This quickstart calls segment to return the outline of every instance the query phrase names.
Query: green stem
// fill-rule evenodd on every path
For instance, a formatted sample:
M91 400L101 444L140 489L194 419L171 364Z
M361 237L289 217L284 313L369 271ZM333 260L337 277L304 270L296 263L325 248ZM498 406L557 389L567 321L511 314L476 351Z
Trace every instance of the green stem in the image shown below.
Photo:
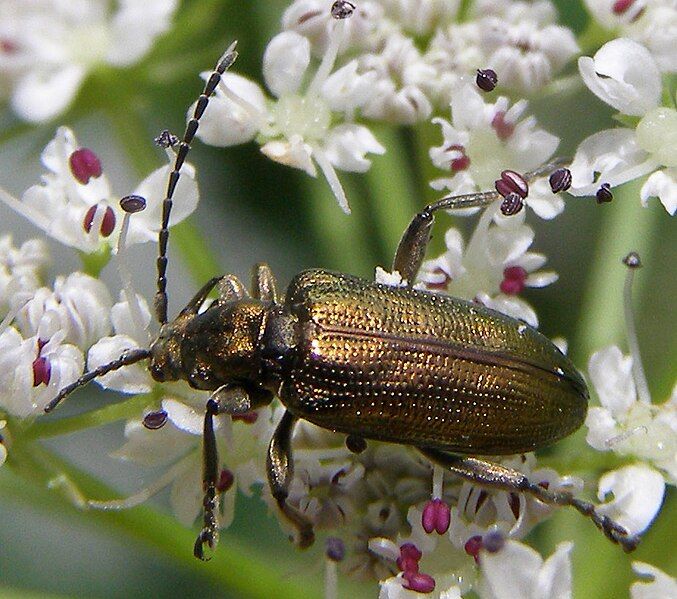
M82 511L79 517L100 528L108 526L110 530L159 551L182 567L198 573L239 597L256 598L268 598L273 595L282 599L321 596L321 584L314 580L292 581L286 578L289 561L278 559L271 559L236 537L225 534L209 565L194 559L190 550L194 541L194 533L177 523L172 517L143 506L131 510L114 512ZM13 445L10 464L15 472L24 476L19 478L3 469L0 473L0 492L4 497L23 502L30 497L31 505L66 512L73 509L62 495L46 491L46 485L57 476L65 476L88 496L109 497L116 495L114 491L34 444L27 446L23 443Z
M639 192L643 181L633 181L614 191L615 198L611 205L598 207L609 212L603 220L594 254L591 258L588 278L583 296L574 347L578 363L585 363L591 354L605 346L622 340L625 335L623 304L623 288L626 268L620 261L631 251L637 251L644 262L649 263L660 242L652 233L658 221L663 215L659 206L651 205L647 209L640 207ZM642 287L648 283L645 277L637 276L635 292L639 297Z
M378 140L387 148L387 154L374 158L372 166L366 175L371 202L369 207L380 239L381 251L388 256L393 255L402 234L412 218L424 205L420 200L421 193L413 179L411 162L407 156L407 150L402 142L400 132L391 126L371 126ZM385 264L386 271L390 269L390 264Z
M69 434L90 428L98 427L114 422L139 416L141 410L146 406L152 404L155 398L152 394L132 396L124 401L106 406L97 410L87 412L76 416L63 418L53 421L39 420L21 433L23 440L29 441L54 437Z

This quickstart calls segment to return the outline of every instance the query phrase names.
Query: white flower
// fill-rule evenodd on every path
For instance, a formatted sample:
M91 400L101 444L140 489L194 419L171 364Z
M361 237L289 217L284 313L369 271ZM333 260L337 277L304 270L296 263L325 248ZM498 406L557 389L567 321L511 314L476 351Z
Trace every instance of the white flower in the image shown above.
M621 455L632 455L651 462L655 467L664 471L666 480L669 484L677 484L677 385L673 391L672 397L663 404L655 405L638 396L633 369L633 358L622 354L616 346L611 346L593 354L588 366L591 383L598 395L602 407L590 407L585 423L588 428L587 442L599 451L613 451Z
M46 343L35 336L24 338L14 327L9 327L0 333L0 408L13 416L24 418L41 413L49 401L55 397L60 389L76 380L83 371L84 363L82 352L75 346L63 343L63 334L56 334Z
M673 171L677 165L677 111L673 108L659 106L662 87L660 72L653 58L646 48L632 40L620 38L605 44L593 58L583 57L579 59L579 69L585 83L598 97L626 115L642 117L636 127L611 129L593 134L580 144L570 168L572 175L572 186L570 192L574 195L593 195L603 182L613 187L653 172L640 191L644 206L650 196L657 196L668 212L673 215L677 209L677 185Z
M538 127L534 117L521 118L528 105L523 99L510 107L507 97L499 97L494 104L487 104L475 87L465 82L453 92L451 106L452 122L436 117L432 122L441 125L443 140L441 145L430 150L431 161L439 168L451 171L453 176L431 182L431 186L436 189L447 189L453 193L465 193L492 188L496 179L503 170L510 169L522 173L530 171L544 163L552 156L559 143L559 138Z
M17 308L40 287L43 272L50 262L47 245L41 240L35 239L24 242L19 249L13 246L11 235L0 236L0 320L5 317L10 307ZM16 305L10 306L10 302Z
M0 467L5 463L7 456L7 451L6 426L6 420L0 420Z
M388 19L395 21L403 30L417 36L424 36L431 35L437 28L454 19L458 16L460 0L380 0Z
M658 67L648 50L639 44L623 37L609 42L600 48L593 58L581 57L578 62L580 74L588 88L602 100L626 115L642 116L649 110L658 106L662 87Z
M630 534L639 534L647 529L659 511L662 504L665 491L665 482L662 475L655 470L642 464L635 464L609 472L602 476L599 482L598 498L603 501L608 494L613 494L612 500L597 507L599 513L607 516L628 530Z
M123 67L137 62L148 52L156 37L167 30L178 4L177 0L125 0L119 3L108 0L4 0L0 7L0 38L3 42L0 52L0 78L7 81L13 109L22 119L34 122L48 121L64 111L72 101L87 74L101 65Z
M57 333L62 334L65 342L73 344L85 350L109 332L110 328L109 316L112 304L108 290L102 282L83 273L76 272L65 277L58 277L55 281L53 290L44 287L35 291L31 299L22 306L15 319L15 325L24 335L31 336L36 335L41 341L48 341Z
M642 44L650 51L661 70L668 73L677 71L677 54L675 50L674 41L677 37L677 11L673 0L632 0L621 2L614 0L585 0L586 5L592 14L603 27Z
M197 134L206 144L227 145L247 142L256 137L264 154L277 162L301 169L315 178L319 166L342 209L349 213L347 200L334 168L356 172L366 172L372 163L364 156L368 153L381 154L385 151L368 128L347 121L368 99L375 77L373 73L357 74L357 64L352 62L332 73L344 23L333 21L332 44L327 49L321 64L313 74L311 67L311 49L309 40L294 31L281 32L269 42L264 57L263 72L267 86L276 97L276 101L267 101L261 89L254 83L232 74L224 76L206 110L202 124Z
M413 124L429 118L432 111L432 104L424 90L437 75L435 68L428 64L414 44L412 39L400 34L393 34L387 38L382 48L375 52L361 56L359 60L360 71L366 75L375 74L376 80L373 85L370 97L363 109L363 114L369 118L403 124Z
M480 563L482 578L480 584L479 594L482 599L513 599L517 597L524 599L569 599L572 595L572 583L570 555L573 544L569 542L559 544L555 552L544 562L540 555L533 549L515 541L507 541L504 547L494 553L482 552Z
M494 208L489 208L484 212L468 245L464 248L462 236L456 229L450 228L445 235L446 253L435 259L423 262L419 277L429 290L438 291L443 290L456 297L479 301L487 306L523 320L536 327L538 321L535 313L528 303L516 296L526 287L541 287L549 285L557 279L557 275L550 271L537 271L547 261L544 255L527 251L534 238L533 230L525 225L506 227L490 226Z
M667 599L677 596L677 580L659 569L644 562L634 561L632 566L637 575L643 578L651 579L650 582L636 582L631 585L630 590L631 599Z
M42 184L32 186L23 194L21 202L0 188L0 199L56 240L87 253L95 252L106 246L115 247L124 214L111 190L99 159L92 150L80 147L72 131L65 127L59 127L55 137L44 149L41 159L48 172L42 176ZM161 224L161 208L171 167L167 165L156 170L142 181L133 193L146 199L146 209L131 218L127 244L156 240ZM198 196L194 170L189 164L182 169L182 176L178 184L170 223L175 224L188 216L196 208Z
M524 93L532 93L552 80L554 76L579 50L573 32L565 27L553 24L556 20L556 15L551 4L540 2L534 3L518 2L508 3L503 10L490 6L486 2L474 8L474 14L483 17L487 9L494 13L480 19L478 28L480 36L479 44L486 57L484 64L488 65L498 73L500 84L505 87L517 89ZM546 5L548 9L540 12L537 7Z

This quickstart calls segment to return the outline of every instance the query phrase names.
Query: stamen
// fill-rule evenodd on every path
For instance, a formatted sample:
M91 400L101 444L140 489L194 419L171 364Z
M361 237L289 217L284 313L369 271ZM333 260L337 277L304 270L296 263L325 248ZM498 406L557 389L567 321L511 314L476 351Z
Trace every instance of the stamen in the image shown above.
M138 296L134 287L130 270L127 265L126 252L127 245L126 240L129 228L131 214L144 209L146 204L145 199L139 196L124 196L120 201L120 205L125 212L122 223L115 256L118 273L122 283L123 294L129 306L129 310L137 337L137 341L141 341L144 339L149 343L151 339L148 329L144 324L143 314L140 306Z
M450 524L450 508L441 498L436 498L427 502L423 510L422 517L422 526L426 533L430 534L434 531L441 535L448 531Z
M498 530L494 530L486 534L483 539L483 548L490 553L495 553L499 551L504 547L505 543L505 538L502 532Z
M157 411L147 413L143 418L142 423L144 427L150 430L157 430L163 427L166 423L168 419L168 413L162 409Z
M310 84L307 89L306 96L310 97L318 95L320 89L332 71L334 67L338 52L345 36L345 26L346 22L343 20L339 20L333 24L329 36L329 42L321 62Z
M97 155L91 150L87 148L80 148L72 153L69 158L69 165L72 174L77 181L84 185L88 184L90 179L100 177L102 173L102 165Z
M552 173L549 178L549 183L553 193L558 193L563 191L567 191L570 187L572 182L572 176L571 171L567 168L559 168Z
M49 360L45 357L40 356L34 360L32 365L33 375L33 386L36 387L41 384L48 385L51 377L51 365Z
M130 509L143 503L155 495L170 484L192 464L194 457L192 453L190 453L170 468L161 476L148 486L135 494L128 496L127 498L107 501L91 500L87 500L87 506L92 509L108 511L116 511Z
M154 140L154 143L160 147L165 148L173 147L179 142L179 138L168 130L164 129Z
M523 209L524 205L522 198L516 193L509 193L500 204L500 209L501 213L505 216L512 216L518 213Z
M343 542L340 538L336 537L328 537L326 540L326 551L325 551L327 558L335 562L339 562L343 560L345 556L345 546Z
M525 178L520 174L511 170L505 170L501 172L500 179L495 181L495 188L503 197L507 197L510 193L514 193L523 199L527 197L529 190L528 184Z
M596 193L596 199L598 204L607 203L613 201L613 195L611 191L611 187L609 183L602 183L600 187Z
M419 572L413 573L405 572L402 577L407 581L403 586L407 589L420 593L431 593L435 588L435 581L432 576Z
M515 124L505 120L506 112L504 111L498 111L492 119L491 126L495 131L499 139L503 141L507 140L513 133L515 128Z
M478 69L476 76L476 83L478 87L482 90L486 92L490 92L494 90L497 84L498 80L497 74L494 70L490 69Z
M415 573L419 571L419 562L422 556L422 552L412 543L405 543L400 546L400 556L397 558L396 563L399 569L403 572Z
M347 0L337 0L332 4L331 11L331 16L335 19L340 20L348 18L352 16L357 6L351 2Z
M324 599L338 599L338 572L337 563L343 560L345 555L345 547L343 541L336 537L328 537L326 541L325 550L326 559L325 562L325 580Z
M465 146L458 144L454 144L445 149L448 151L456 151L461 153L460 157L455 158L450 161L450 167L454 172L465 170L470 166L471 162L470 158L467 156Z
M96 223L98 225L98 229L103 238L108 237L112 234L116 223L116 218L112 208L104 203L100 203L91 206L87 211L83 220L83 229L89 234ZM106 206L102 217L99 210L99 209L100 206Z
M625 281L624 290L624 311L627 333L629 349L633 360L632 367L633 376L637 390L638 400L649 405L652 402L647 381L641 358L641 357L632 307L632 288L635 271L642 266L639 255L635 252L630 252L622 261L628 268Z
M504 278L499 287L502 292L507 295L516 295L520 293L524 290L526 281L528 274L524 268L520 266L511 266L504 269Z
M317 145L312 145L312 154L323 173L340 207L346 214L350 214L351 212L345 192L342 187L339 179L332 165L322 150Z
M476 563L479 563L480 550L483 548L483 541L482 536L478 535L469 538L466 542L463 548L467 554L473 557Z
M225 469L225 468L220 471L218 480L216 484L216 490L220 493L224 493L228 491L233 486L235 479L234 474L229 469Z

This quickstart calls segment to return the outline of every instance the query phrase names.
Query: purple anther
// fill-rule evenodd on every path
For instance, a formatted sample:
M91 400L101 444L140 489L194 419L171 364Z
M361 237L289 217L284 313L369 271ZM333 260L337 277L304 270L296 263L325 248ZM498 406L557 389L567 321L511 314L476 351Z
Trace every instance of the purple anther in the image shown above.
M150 430L156 430L162 428L166 423L168 419L168 415L166 411L162 409L156 411L150 412L145 415L142 421L144 427Z
M325 545L325 553L328 559L335 562L339 562L343 560L345 556L345 545L341 538L335 537L327 537Z
M422 517L422 525L425 531L429 534L435 531L439 534L445 534L449 528L450 522L450 507L438 497L427 502L423 510Z
M476 73L476 83L478 87L482 90L486 92L490 92L494 90L497 84L498 80L496 72L492 69L478 69Z
M126 212L131 214L136 213L142 211L146 208L146 199L141 196L132 194L124 197L120 200L120 207Z
M407 589L420 593L431 593L435 588L435 581L432 576L419 572L405 572L402 577L407 581L403 586Z
M100 234L104 237L110 236L115 228L116 220L115 214L110 206L106 206L103 218L100 227ZM83 220L83 228L88 233L91 231L95 218L96 213L99 208L99 204L95 204L88 209Z
M492 127L495 131L499 139L505 141L511 136L515 128L515 124L505 120L505 111L498 111L493 118L491 124Z
M216 485L216 490L220 493L225 493L233 486L234 482L234 475L231 470L226 469L222 469L219 474L219 478Z
M51 377L51 365L49 360L45 357L40 356L35 359L32 364L33 374L33 386L36 387L41 384L48 385Z
M396 561L398 568L403 572L418 572L419 568L419 562L422 556L422 552L412 543L405 543L400 546L400 556Z
M464 545L464 549L467 554L473 557L476 563L479 563L479 559L480 551L483 547L483 543L482 536L478 535L469 538Z
M334 19L341 20L348 18L352 16L356 8L355 4L347 0L337 0L332 4L331 11L331 15Z
M549 182L552 192L555 193L566 191L571 187L572 179L571 171L567 168L559 168L552 173L549 178Z
M512 266L504 269L503 273L504 278L500 285L500 290L507 295L516 295L520 293L524 290L525 285L528 274L524 268L520 266Z
M596 194L597 203L599 204L611 202L613 199L613 194L611 191L611 187L609 183L603 183L597 191Z
M505 170L501 172L500 179L495 181L495 188L501 195L505 197L511 193L515 193L523 199L527 197L529 190L528 183L522 175L512 170Z
M494 530L486 534L483 539L483 546L486 551L490 553L495 553L499 551L504 547L505 543L505 538L502 532L498 530Z
M85 186L89 182L90 178L98 178L102 173L102 165L97 155L91 150L87 148L80 148L72 153L69 158L69 164L71 172L76 180Z
M521 197L516 193L510 193L506 195L501 203L500 208L501 213L505 216L512 216L520 212L524 208L524 203Z
M642 265L640 257L638 253L633 251L628 254L624 257L622 261L627 267L632 268L640 268Z

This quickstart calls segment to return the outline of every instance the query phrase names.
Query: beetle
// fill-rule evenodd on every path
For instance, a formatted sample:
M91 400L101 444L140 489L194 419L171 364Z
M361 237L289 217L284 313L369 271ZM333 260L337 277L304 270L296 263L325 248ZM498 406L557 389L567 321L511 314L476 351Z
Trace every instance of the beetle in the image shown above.
M148 349L127 350L119 359L88 372L63 390L45 407L48 413L72 391L99 376L145 359L153 378L158 382L186 380L193 388L212 392L205 409L203 446L204 524L193 549L197 558L204 558L204 546L215 547L218 528L216 517L218 466L213 417L220 414L239 415L263 406L278 397L286 409L272 437L267 454L268 482L280 509L297 530L296 543L305 548L315 540L312 525L302 513L286 501L294 470L292 436L295 424L302 418L326 429L346 434L349 447L358 448L368 439L414 446L429 460L480 486L528 494L548 504L569 505L588 517L610 539L631 552L639 538L567 491L551 491L528 480L525 475L480 457L523 453L545 447L577 430L584 422L588 400L587 385L570 360L546 337L527 324L475 303L412 288L428 246L436 210L485 206L501 197L496 191L444 197L416 214L403 234L392 265L405 282L398 288L327 270L305 270L293 278L283 299L279 297L271 270L264 263L255 266L251 292L232 274L214 278L205 284L174 320L168 322L166 283L168 227L174 192L200 119L221 77L237 58L233 44L221 58L207 82L179 144L164 201L157 264L158 275L155 308L161 332ZM553 169L551 164L526 176L535 177ZM215 290L217 298L208 305L204 303Z

